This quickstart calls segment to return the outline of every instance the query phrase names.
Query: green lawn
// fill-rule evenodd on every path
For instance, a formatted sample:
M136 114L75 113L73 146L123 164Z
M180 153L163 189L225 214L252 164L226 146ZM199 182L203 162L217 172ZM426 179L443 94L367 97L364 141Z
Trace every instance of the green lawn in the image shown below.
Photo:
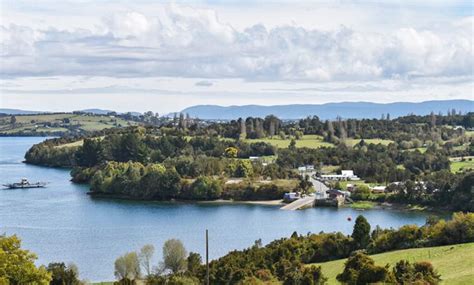
M333 147L334 145L328 142L324 142L322 137L317 135L305 135L300 139L296 141L296 147L300 148L303 147L312 148L329 147ZM282 139L276 136L272 138L256 139L246 139L246 142L250 143L257 142L263 142L268 143L276 147L281 148L287 148L292 140L290 139Z
M463 162L460 158L451 158L450 168L453 173L464 172L474 171L474 157L470 156L472 157L465 157Z
M451 245L438 247L422 248L402 250L379 254L372 256L376 264L382 266L388 263L392 266L401 259L406 259L411 262L420 261L430 261L441 276L442 280L442 284L471 284L474 279L474 243L466 243L468 244ZM344 263L347 259L343 259L328 262L315 264L321 266L324 275L329 278L328 284L339 284L336 279L336 275L343 271Z

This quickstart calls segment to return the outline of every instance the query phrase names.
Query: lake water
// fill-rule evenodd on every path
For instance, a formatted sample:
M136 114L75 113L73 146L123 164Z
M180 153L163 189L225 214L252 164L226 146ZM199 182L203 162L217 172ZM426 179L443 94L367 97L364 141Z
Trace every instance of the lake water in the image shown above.
M94 199L86 195L87 186L70 183L69 170L33 166L22 163L24 154L31 145L40 142L45 138L29 137L0 137L0 183L14 182L24 177L32 181L46 181L51 182L46 189L0 190L0 233L16 234L23 240L23 247L31 250L38 255L38 264L46 264L53 261L74 262L80 269L81 278L96 281L114 280L114 259L128 251L137 250L145 244L152 244L156 247L155 265L159 262L162 244L169 238L178 238L183 241L188 251L199 252L203 257L205 252L205 228L209 229L210 254L211 258L217 258L234 249L242 249L250 246L260 237L265 244L275 239L289 236L295 231L301 234L336 231L351 233L355 217L362 213L373 226L396 227L406 224L423 225L428 214L390 210L370 210L362 212L347 208L342 209L328 208L314 208L301 211L283 211L273 206L243 205L208 205L131 202L112 200ZM352 222L347 221L347 217L353 217Z

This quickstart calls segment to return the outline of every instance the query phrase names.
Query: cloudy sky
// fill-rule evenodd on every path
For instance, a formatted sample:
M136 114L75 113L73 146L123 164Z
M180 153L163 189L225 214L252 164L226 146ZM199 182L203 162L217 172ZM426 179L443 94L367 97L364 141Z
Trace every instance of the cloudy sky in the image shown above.
M163 113L180 110L188 106L199 104L216 104L221 105L310 103L319 104L328 102L357 101L383 102L452 99L473 99L473 79L474 54L473 49L474 19L472 1L402 1L410 4L401 5L396 1L248 1L209 1L167 2L147 0L110 1L104 0L77 0L47 1L1 0L0 37L0 107L36 110L67 111L88 108L102 108L120 111L153 111Z

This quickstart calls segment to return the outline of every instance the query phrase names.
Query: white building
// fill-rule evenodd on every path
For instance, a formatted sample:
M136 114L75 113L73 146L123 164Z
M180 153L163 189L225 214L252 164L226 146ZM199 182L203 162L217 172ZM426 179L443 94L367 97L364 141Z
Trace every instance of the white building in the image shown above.
M323 180L333 180L338 181L349 180L353 181L360 180L360 178L356 175L354 174L353 170L342 170L340 174L320 175Z

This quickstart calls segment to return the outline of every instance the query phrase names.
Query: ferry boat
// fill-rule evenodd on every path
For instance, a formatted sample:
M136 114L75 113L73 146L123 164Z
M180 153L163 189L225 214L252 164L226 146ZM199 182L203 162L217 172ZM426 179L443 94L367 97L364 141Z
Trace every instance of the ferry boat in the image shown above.
M42 188L46 187L47 182L40 182L30 183L26 178L22 178L20 182L17 182L9 184L3 184L4 187L11 189L18 189L37 188Z

